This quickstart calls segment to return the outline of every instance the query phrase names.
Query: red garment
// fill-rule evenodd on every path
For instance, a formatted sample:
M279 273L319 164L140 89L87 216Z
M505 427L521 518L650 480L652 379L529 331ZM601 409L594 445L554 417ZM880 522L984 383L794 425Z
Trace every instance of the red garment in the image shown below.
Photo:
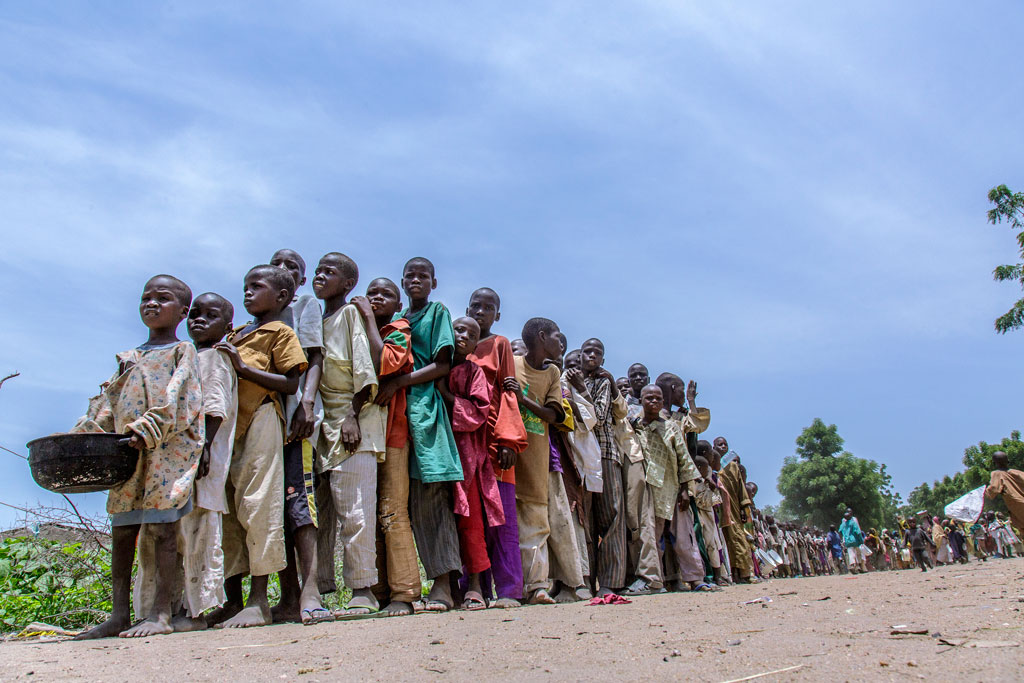
M454 514L465 517L470 515L469 490L468 482L475 480L479 488L478 496L483 497L483 508L490 526L499 526L505 523L504 514L493 468L486 446L486 424L491 405L490 389L483 371L469 359L453 367L447 378L449 389L455 398L451 411L451 423L463 470L463 481L454 482Z
M503 390L504 379L516 376L514 358L509 340L501 335L492 335L479 342L474 352L469 357L483 372L491 392L490 410L487 419L487 448L493 459L493 467L498 481L515 484L514 468L499 470L497 463L497 451L500 446L508 447L518 454L523 452L527 446L527 435L515 393Z
M476 574L490 569L491 565L488 553L484 525L484 514L482 505L478 478L474 477L458 484L464 484L468 507L468 514L464 516L457 515L456 520L460 545L460 555L467 574Z
M407 374L413 370L414 360L411 345L411 329L408 320L400 318L385 325L379 332L384 343L381 355L379 377L385 377L398 374ZM396 391L389 403L386 431L386 448L403 448L408 442L409 437L408 420L406 412L407 398L406 394L407 390L403 388Z

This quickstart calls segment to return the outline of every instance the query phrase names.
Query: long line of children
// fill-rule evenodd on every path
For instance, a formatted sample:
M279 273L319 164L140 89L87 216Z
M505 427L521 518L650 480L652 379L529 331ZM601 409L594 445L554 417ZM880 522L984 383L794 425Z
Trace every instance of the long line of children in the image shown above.
M151 278L144 287L139 313L150 334L145 343L117 355L117 368L73 430L126 433L141 455L133 478L109 491L107 508L112 517L113 608L111 618L80 637L139 637L215 626L235 629L292 620L307 623L464 608L468 610L573 601L617 593L644 594L678 590L710 591L732 582L756 582L765 555L755 540L754 487L723 436L710 443L696 439L711 423L708 409L696 405L696 385L668 372L651 381L647 368L637 363L617 382L604 367L604 344L594 337L572 351L554 321L532 317L513 342L492 330L501 317L499 295L486 287L471 293L465 316L453 320L446 306L429 298L437 283L432 262L415 257L404 265L400 288L387 278L373 279L362 296L352 296L359 278L356 262L341 253L325 254L314 269L311 294L295 295L306 280L306 264L297 252L283 248L244 277L244 303L252 321L233 328L233 305L216 293L193 296L187 284L167 274ZM353 594L344 610L328 610L320 596L336 590L339 563L342 582ZM280 576L281 601L269 605L268 579ZM175 330L185 318L191 343L178 340ZM139 567L132 595L132 567L137 547ZM432 587L423 596L419 564Z

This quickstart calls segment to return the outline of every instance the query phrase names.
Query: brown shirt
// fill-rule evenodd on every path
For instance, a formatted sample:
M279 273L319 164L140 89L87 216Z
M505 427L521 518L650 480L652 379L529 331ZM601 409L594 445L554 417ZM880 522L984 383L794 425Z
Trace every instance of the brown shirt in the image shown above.
M518 457L516 467L516 497L527 502L547 504L550 466L550 445L548 433L548 424L524 407L519 407L527 435L527 447ZM550 364L542 370L533 369L523 358L517 355L514 359L516 377L525 395L541 405L562 405L560 373L556 365Z
M308 364L302 348L294 331L284 322L275 321L264 324L244 336L239 336L245 326L236 327L226 338L237 348L244 363L249 366L267 372L284 375L297 367L300 373L305 371ZM272 401L283 423L284 415L279 393L265 388L254 382L238 377L238 415L235 435L236 441L244 436L258 407L266 401Z

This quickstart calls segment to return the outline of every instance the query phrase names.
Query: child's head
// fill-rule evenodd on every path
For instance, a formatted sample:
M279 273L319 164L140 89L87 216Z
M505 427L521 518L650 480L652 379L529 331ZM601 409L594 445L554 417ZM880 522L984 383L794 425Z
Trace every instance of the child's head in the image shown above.
M146 283L141 297L139 311L143 322L150 330L165 329L173 330L187 316L192 297L191 289L178 278L164 274L151 277Z
M244 279L244 308L252 315L258 317L281 312L290 303L294 294L294 281L290 273L282 268L267 264L256 266L249 270Z
M457 357L464 358L474 351L479 341L480 333L480 329L479 325L475 319L467 316L456 319L453 323L455 354Z
M330 252L321 258L315 270L312 286L315 294L321 300L344 298L354 289L359 277L358 268L355 262L347 255L337 252Z
M603 365L605 353L605 347L602 341L596 338L592 338L585 341L581 347L583 371L587 373L592 373Z
M555 336L556 336L559 342L560 354L563 358L567 350L568 345L566 336L560 331L558 331Z
M832 532L836 532L836 527L833 523L833 525L830 525L829 530Z
M627 382L634 395L638 395L641 390L642 392L643 387L651 383L648 368L641 363L635 363L628 368L627 373L628 378Z
M1007 454L1003 451L996 451L992 456L992 469L997 470L1009 470L1009 463Z
M500 320L500 298L494 290L485 287L478 289L472 293L466 311L466 315L475 319L479 326L482 335L490 334L491 328L496 321Z
M401 295L398 287L390 278L382 277L372 280L366 290L366 297L370 304L376 319L380 322L388 323L401 308Z
M685 384L678 375L668 372L660 374L654 382L661 387L665 398L666 407L670 409L674 405L684 405L686 389Z
M211 346L222 339L231 328L234 314L233 305L225 298L215 293L207 292L195 298L189 311L187 324L188 334L198 348Z
M756 483L752 482L747 482L746 485L747 492L750 499L753 500L757 493L758 487Z
M917 527L917 523L916 519L911 518L913 519L908 520L908 527L911 529L916 529Z
M557 336L559 330L557 324L546 318L535 317L527 321L522 330L522 339L526 346L528 353L540 354L542 358L549 360L557 358L561 355L561 343Z
M616 386L619 392L624 395L631 394L630 381L625 377L620 377L615 380Z
M706 458L699 455L693 458L694 463L703 479L708 479L710 474L710 464Z
M525 342L521 339L513 339L510 343L514 356L526 356L528 351Z
M403 269L402 286L411 303L427 301L431 291L437 287L437 282L435 276L435 268L431 261L423 257L415 257L407 261Z
M658 419L661 411L664 406L663 396L661 388L654 384L650 384L643 388L641 392L640 402L644 412L645 419L649 421Z
M725 437L719 436L714 439L712 448L718 456L719 460L727 454L729 450L729 445Z
M582 370L582 359L580 350L576 349L569 352L564 356L564 369L567 370L573 369Z
M306 269L306 263L298 253L290 249L279 249L273 256L270 261L270 265L282 268L288 271L293 278L296 292L306 281L305 273Z

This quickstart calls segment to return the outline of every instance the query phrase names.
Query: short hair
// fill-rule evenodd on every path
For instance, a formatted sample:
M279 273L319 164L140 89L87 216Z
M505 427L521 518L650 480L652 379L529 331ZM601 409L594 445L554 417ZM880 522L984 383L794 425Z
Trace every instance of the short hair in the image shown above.
M353 279L354 283L358 282L359 276L358 268L353 259L343 253L337 252L329 252L322 257L320 261L327 260L335 262L339 267L341 273L344 277Z
M295 289L295 282L291 274L285 269L267 264L263 264L252 267L246 274L246 279L255 274L269 282L275 289L279 290L283 289L288 291L290 297L294 295Z
M500 302L500 297L493 289L486 287L482 287L475 290L471 293L470 300L477 294L481 294L493 296L498 309L500 310L501 300ZM433 275L433 267L431 263L431 272Z
M627 370L627 373L635 367L639 367L643 369L645 373L649 375L649 371L647 367L642 363L639 362L631 364Z
M693 458L694 465L698 467L705 466L710 466L709 462L704 456L698 455Z
M206 292L195 297L195 301L203 297L210 297L216 299L217 303L225 317L229 320L233 320L234 314L233 304L223 296L213 292Z
M276 256L279 253L283 252L287 252L291 254L295 257L299 264L304 275L306 271L306 264L304 260L298 252L292 249L287 248L283 248L276 251L274 255Z
M706 440L698 440L696 446L696 452L698 456L703 456L712 452L712 447L711 443Z
M157 279L164 279L170 281L170 288L174 293L179 302L186 307L190 307L192 300L192 292L186 283L176 277L166 274L160 274L152 277L146 282L144 288Z
M536 317L530 319L525 323L521 334L521 338L528 348L534 347L538 341L540 332L552 333L558 330L557 325L550 319L540 317Z
M401 292L397 284L390 279L386 277L379 277L373 279L368 286L368 290L373 284L378 282L383 283L390 289L394 292L399 299L401 298Z
M432 278L436 277L434 264L428 259L424 257L413 257L407 261L403 267L403 276L406 269L408 269L411 264L420 264L425 265L428 269Z
M661 393L664 399L664 391L661 387L656 384L648 384L641 389L641 394L646 391L656 389Z
M596 343L600 345L603 353L605 352L606 348L602 340L598 338L590 338L581 343L581 347L589 343Z

